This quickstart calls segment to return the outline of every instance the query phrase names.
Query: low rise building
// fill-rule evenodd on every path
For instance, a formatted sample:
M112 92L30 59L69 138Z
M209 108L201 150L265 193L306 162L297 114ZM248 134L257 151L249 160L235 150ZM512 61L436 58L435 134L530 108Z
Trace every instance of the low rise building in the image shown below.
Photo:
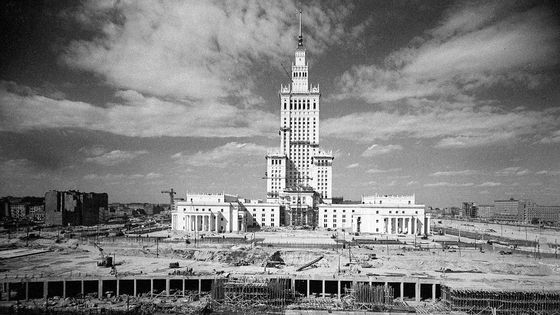
M430 215L425 213L425 205L415 205L415 195L406 196L384 195L375 195L371 196L363 196L360 204L320 204L318 207L319 227L334 229L344 229L356 233L402 234L431 234L430 227Z

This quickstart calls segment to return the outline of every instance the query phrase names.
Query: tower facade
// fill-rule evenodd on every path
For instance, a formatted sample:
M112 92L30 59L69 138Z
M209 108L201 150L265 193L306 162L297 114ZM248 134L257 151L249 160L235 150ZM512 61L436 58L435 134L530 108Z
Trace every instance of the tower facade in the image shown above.
M301 11L300 14L300 33L298 39L298 45L291 68L291 83L287 85L281 85L279 93L280 105L280 149L267 153L267 199L277 199L285 190L296 191L301 190L317 192L323 201L329 203L332 197L332 153L322 151L319 146L320 106L320 92L319 85L314 86L309 83L309 68L306 58L306 49L304 48L301 27Z

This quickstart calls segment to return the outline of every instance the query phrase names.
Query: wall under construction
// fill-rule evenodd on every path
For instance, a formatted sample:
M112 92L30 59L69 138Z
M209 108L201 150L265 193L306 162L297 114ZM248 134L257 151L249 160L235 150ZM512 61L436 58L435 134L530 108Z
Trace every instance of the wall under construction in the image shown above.
M454 289L444 286L442 288L442 299L448 303L453 310L466 312L469 314L551 314L560 314L560 291L540 291L486 290L476 290Z

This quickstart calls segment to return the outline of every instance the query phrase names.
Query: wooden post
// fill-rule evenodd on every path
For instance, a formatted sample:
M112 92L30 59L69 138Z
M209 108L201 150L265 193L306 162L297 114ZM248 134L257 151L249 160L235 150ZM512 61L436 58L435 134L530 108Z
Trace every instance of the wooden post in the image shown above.
M401 301L404 301L404 282L401 281L400 284L400 297Z
M48 282L46 279L43 283L43 298L46 300L48 297Z
M101 298L103 295L103 281L104 280L100 279L98 281L98 298Z
M323 278L322 283L322 297L326 297L325 286L325 281Z
M436 300L436 283L433 283L432 286L432 301L435 302Z
M153 297L153 289L154 291L153 282L153 278L151 278L150 281L150 288L151 288L150 292L150 296Z
M310 297L310 279L308 279L306 280L307 288L307 297Z
M62 297L65 298L66 298L66 284L67 284L66 280L61 281L63 282L63 290Z
M133 296L136 297L137 295L137 280L135 277L133 280Z

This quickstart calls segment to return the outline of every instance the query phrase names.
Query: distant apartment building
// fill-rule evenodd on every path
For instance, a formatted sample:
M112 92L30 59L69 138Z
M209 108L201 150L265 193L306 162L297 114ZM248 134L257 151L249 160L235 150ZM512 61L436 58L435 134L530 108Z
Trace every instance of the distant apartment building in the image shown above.
M108 195L105 193L88 193L76 191L50 191L45 194L45 223L47 226L58 225L95 225L100 223L100 217L103 218L104 213L108 211Z
M478 208L475 202L463 202L462 205L462 209L463 215L467 218L477 218L478 216Z
M560 206L545 206L534 204L530 204L525 208L524 215L524 222L529 223L533 222L533 220L537 220L540 222L560 223Z
M479 218L484 219L490 219L492 216L494 212L494 205L478 205L477 214Z
M507 200L494 200L494 206L493 213L491 219L499 221L524 221L524 214L527 206L533 203L528 200L518 200L511 198Z
M28 219L33 220L40 220L44 219L44 199L41 197L6 197L0 199L0 218L4 217L13 219L14 220L24 220Z

